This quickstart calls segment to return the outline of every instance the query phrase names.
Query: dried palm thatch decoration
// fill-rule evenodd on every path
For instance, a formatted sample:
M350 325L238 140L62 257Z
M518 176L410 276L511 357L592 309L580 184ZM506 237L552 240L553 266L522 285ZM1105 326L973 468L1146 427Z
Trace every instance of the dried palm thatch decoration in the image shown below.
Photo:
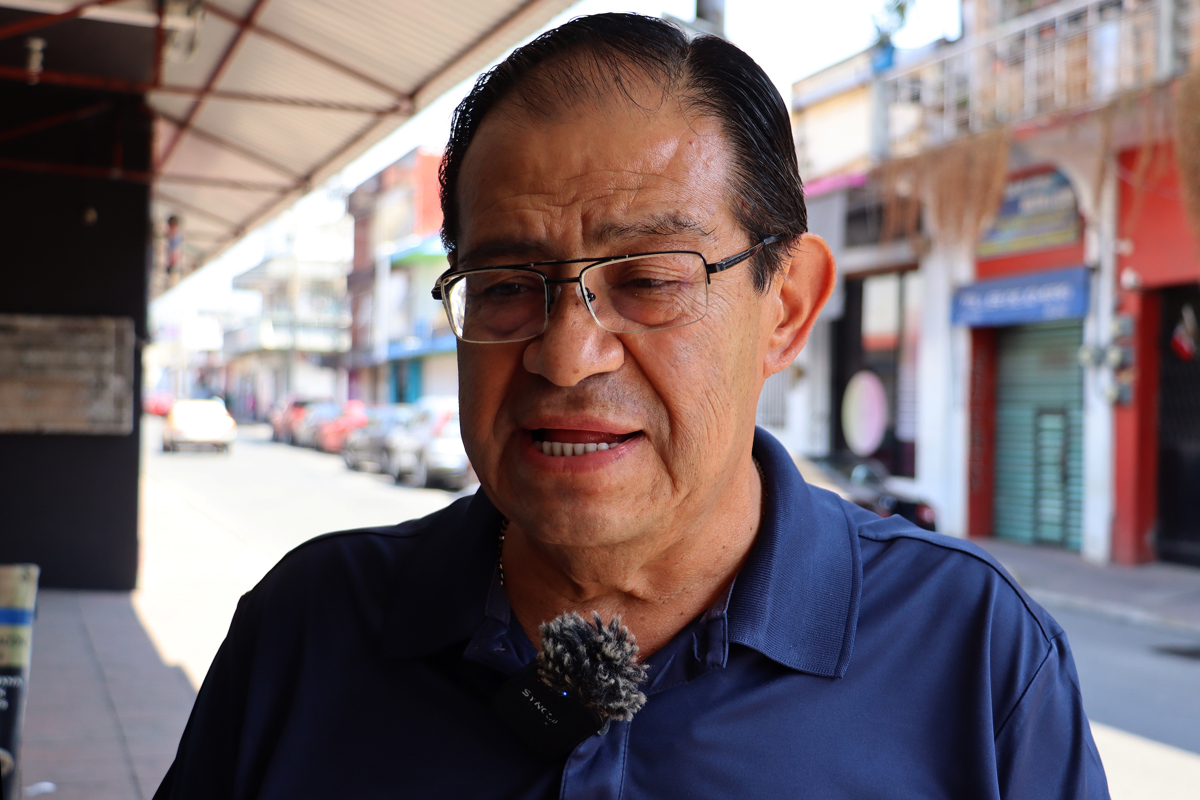
M975 243L1002 202L1008 171L1009 138L1007 129L999 128L988 132L962 138L911 157L886 162L877 171L884 197L883 234L884 240L901 236L914 237L918 228L920 205L926 207L926 225L939 239L962 243Z
M1124 177L1133 190L1132 201L1121 222L1121 230L1130 231L1137 225L1143 211L1148 187L1155 184L1165 176L1170 167L1168 148L1164 145L1169 139L1172 112L1169 94L1160 86L1125 95L1131 100L1135 99L1141 111L1140 128L1138 135L1139 146L1131 174ZM1118 116L1128 111L1129 103L1118 111ZM1101 157L1107 161L1108 147L1101 151ZM1101 186L1097 183L1097 192Z
M1200 239L1200 71L1194 70L1179 81L1175 95L1174 114L1175 154L1181 191L1188 220L1194 236Z

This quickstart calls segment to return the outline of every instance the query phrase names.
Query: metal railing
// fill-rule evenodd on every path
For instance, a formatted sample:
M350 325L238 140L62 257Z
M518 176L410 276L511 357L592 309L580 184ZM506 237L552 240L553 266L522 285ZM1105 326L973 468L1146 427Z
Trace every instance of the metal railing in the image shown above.
M1099 107L1123 92L1148 87L1186 70L1197 42L1200 0L1063 0L996 26L978 37L967 38L916 64L905 65L881 77L887 149L889 156L903 156L997 126Z

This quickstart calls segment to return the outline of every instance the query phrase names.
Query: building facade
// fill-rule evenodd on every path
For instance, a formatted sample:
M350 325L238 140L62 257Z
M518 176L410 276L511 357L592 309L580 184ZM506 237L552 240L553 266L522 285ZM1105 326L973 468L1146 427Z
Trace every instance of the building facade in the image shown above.
M426 395L457 395L456 343L440 305L429 295L436 278L449 267L439 236L442 220L437 177L441 154L418 147L355 189L349 197L349 209L354 221L354 258L349 280L353 336L350 357L349 396L371 402L412 402Z
M232 279L235 289L255 291L262 297L260 313L226 328L224 335L224 393L227 406L236 417L248 420L265 420L272 406L281 406L293 398L344 401L348 395L348 373L342 361L351 346L351 314L346 300L352 220L336 210L321 222L289 212L268 226L265 258L256 266Z
M1189 72L1200 27L1194 3L970 0L963 5L963 37L916 54L867 54L797 84L794 101L798 149L807 166L812 230L827 237L840 260L838 297L804 357L803 378L789 390L798 413L786 426L794 450L814 454L843 450L880 460L934 505L942 532L1064 547L1097 562L1135 563L1156 558L1200 564L1200 369L1196 315L1200 308L1200 260L1187 211L1191 151L1178 141L1190 129ZM825 128L846 127L839 139Z

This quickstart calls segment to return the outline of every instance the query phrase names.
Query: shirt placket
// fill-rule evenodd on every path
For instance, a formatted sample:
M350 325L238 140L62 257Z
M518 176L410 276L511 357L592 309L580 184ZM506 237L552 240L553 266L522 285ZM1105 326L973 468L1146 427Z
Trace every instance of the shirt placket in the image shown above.
M732 586L719 602L702 617L691 624L648 660L649 674L644 689L650 703L655 694L691 681L708 671L725 666L728 652L727 612ZM631 722L612 722L607 733L590 737L572 751L564 767L559 800L621 800L625 787L632 729L637 722L636 716Z
M648 677L643 689L648 697L693 680L708 671L725 666L728 652L727 612L732 590L732 585L714 606L700 618L694 621L647 661ZM632 728L636 719L628 722L612 722L604 735L592 735L573 750L564 764L560 788L560 800L620 800L624 790ZM536 657L536 649L521 632L511 613L511 607L497 575L493 577L485 610L485 619L466 649L464 657L511 676Z

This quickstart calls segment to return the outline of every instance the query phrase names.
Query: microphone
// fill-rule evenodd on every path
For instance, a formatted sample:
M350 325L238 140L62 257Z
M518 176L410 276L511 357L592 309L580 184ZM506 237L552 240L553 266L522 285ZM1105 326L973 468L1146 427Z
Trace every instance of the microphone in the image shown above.
M646 677L646 667L636 661L638 650L635 637L617 616L606 626L595 611L590 622L572 611L540 626L541 648L536 659L515 675L493 697L492 706L522 742L540 755L553 758L566 755L587 738L597 733L605 734L611 720L628 721L645 705L646 697L639 687Z

